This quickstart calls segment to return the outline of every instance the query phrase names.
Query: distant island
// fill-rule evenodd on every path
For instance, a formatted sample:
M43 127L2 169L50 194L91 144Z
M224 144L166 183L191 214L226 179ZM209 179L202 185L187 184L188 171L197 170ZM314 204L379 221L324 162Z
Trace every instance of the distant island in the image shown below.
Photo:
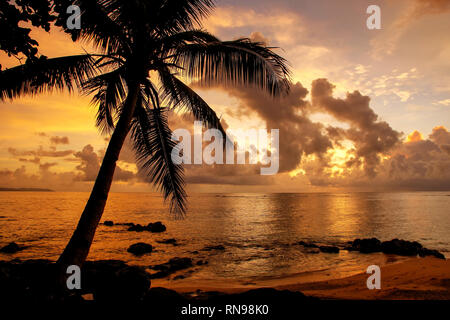
M7 191L12 192L10 191L19 192L54 192L54 190L42 188L1 188L0 186L0 192L4 192Z

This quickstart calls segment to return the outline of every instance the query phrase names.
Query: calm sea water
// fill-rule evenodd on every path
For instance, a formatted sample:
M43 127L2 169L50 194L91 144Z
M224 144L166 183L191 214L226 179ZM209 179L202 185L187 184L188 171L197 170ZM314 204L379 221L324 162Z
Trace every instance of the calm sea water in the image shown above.
M416 192L410 193L268 194L196 194L189 197L189 212L184 220L171 219L159 195L142 193L111 193L102 221L145 223L161 221L167 226L167 231L160 234L128 232L126 226L99 226L89 258L93 260L104 259L120 259L132 264L151 265L162 263L173 257L189 257L209 261L208 265L191 269L188 279L247 283L258 280L318 272L336 276L363 271L369 264L385 264L402 258L376 254L365 255L353 252L342 251L338 254L308 254L303 247L291 244L301 240L325 244L342 244L355 238L374 237L384 240L399 238L418 241L427 247L440 250L449 258L450 246L450 194L446 192ZM56 260L70 237L87 199L89 193L0 192L0 246L13 241L31 246L25 250L13 255L0 254L0 260L39 258ZM126 252L129 245L142 241L152 244L156 248L153 253L137 258ZM180 246L160 244L155 241L170 238L176 238ZM223 245L226 250L202 250L207 246Z

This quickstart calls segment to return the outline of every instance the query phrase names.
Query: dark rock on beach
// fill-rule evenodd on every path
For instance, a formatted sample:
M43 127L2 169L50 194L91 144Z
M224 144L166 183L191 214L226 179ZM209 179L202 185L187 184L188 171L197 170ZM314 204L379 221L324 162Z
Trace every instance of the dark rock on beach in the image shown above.
M319 250L322 252L327 253L339 253L339 248L335 246L319 246Z
M418 253L420 257L433 256L440 259L446 259L444 255L437 250L433 250L425 248L421 248Z
M147 273L141 268L133 266L126 266L113 272L107 273L102 273L96 278L93 290L94 300L101 302L106 302L117 301L119 302L138 301L144 297L148 290L151 282L149 274Z
M5 246L1 248L0 247L0 252L5 253L12 254L18 252L28 247L24 246L20 246L16 243L15 242L11 242Z
M299 292L283 291L269 288L257 289L241 293L231 294L198 291L194 297L189 294L184 295L172 290L164 288L150 288L151 282L149 275L143 267L130 266L122 261L116 260L86 261L82 268L82 282L81 289L70 292L59 290L55 277L57 270L55 263L47 260L33 260L21 261L17 259L9 262L0 261L0 300L2 304L18 302L22 304L29 303L39 303L58 302L77 304L107 303L113 310L117 306L129 303L140 303L151 315L152 319L173 319L180 315L179 307L188 304L194 306L236 304L269 304L271 313L273 309L292 311L285 308L292 307L292 301L296 301L295 310L304 302L314 301L318 299L308 297ZM191 258L173 258L166 265L173 270L192 266ZM92 294L94 301L85 301L83 295ZM173 278L181 279L190 273Z
M368 253L381 252L382 248L381 247L381 241L376 238L372 238L368 239L355 239L352 243L349 251L358 251L362 253Z
M149 223L147 226L147 230L151 232L158 233L166 231L166 226L160 222L156 222L154 223Z
M415 241L412 242L404 240L394 239L389 241L385 241L381 243L381 249L383 253L388 254L394 254L404 256L414 256L418 255L420 249L422 249L422 245Z
M130 231L141 232L146 230L146 227L143 226L139 224L135 224L131 225L128 229L128 231Z
M429 256L433 256L438 258L445 259L444 255L438 251L425 248L419 242L415 241L410 241L395 239L388 241L382 242L376 238L372 238L368 239L355 239L354 241L350 242L350 246L345 247L344 249L350 251L358 251L362 253L367 253L382 252L386 254L392 254L404 256L415 256L419 255L421 257Z
M154 223L149 223L147 226L143 226L139 224L133 224L135 223L127 224L123 224L129 226L128 231L140 232L147 231L154 233L158 233L166 231L166 226L160 222L159 221Z
M158 271L157 273L151 275L151 278L155 279L156 278L162 278L166 277L175 272L192 267L193 265L192 259L187 257L180 258L176 257L177 258L170 259L168 262L161 264L149 267L150 269Z
M126 250L129 252L135 255L141 255L152 252L153 248L152 245L146 243L140 242L138 243L133 244Z
M300 241L296 244L301 245L306 248L319 248L319 246L313 243L302 241Z
M114 222L109 220L107 220L102 223L106 226L113 226L114 224Z

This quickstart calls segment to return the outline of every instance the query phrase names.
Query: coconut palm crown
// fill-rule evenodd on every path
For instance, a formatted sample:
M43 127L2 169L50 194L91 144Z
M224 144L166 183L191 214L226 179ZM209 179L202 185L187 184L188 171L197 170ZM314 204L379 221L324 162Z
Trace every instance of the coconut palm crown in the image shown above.
M208 128L216 128L224 132L219 119L211 107L193 90L185 82L195 81L205 85L238 86L253 86L277 96L289 90L289 71L284 59L262 43L254 42L247 38L230 41L222 41L202 29L201 22L214 8L214 0L78 0L65 2L81 7L81 30L66 30L75 41L83 41L92 44L96 52L50 59L42 58L2 71L0 75L0 96L1 100L60 89L77 90L92 96L92 101L98 109L96 123L100 130L112 135L91 194L75 231L59 260L62 265L83 264L88 254L95 232L104 210L120 151L128 134L132 139L138 166L169 202L171 212L183 215L186 210L186 194L184 190L183 167L171 161L171 152L175 145L168 125L167 116L169 110L183 110L191 113Z

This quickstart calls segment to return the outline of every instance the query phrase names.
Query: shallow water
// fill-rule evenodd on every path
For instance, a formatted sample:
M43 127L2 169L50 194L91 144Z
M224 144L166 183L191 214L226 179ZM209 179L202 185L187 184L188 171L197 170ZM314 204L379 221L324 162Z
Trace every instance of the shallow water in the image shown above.
M89 259L120 259L133 264L152 265L165 262L176 256L209 261L208 265L194 268L188 276L190 280L233 281L243 283L318 271L334 277L364 271L367 266L373 264L382 264L403 259L382 254L364 254L342 251L338 254L313 254L305 252L304 248L291 244L303 240L326 244L342 244L355 238L374 237L384 240L399 238L418 241L427 247L439 250L448 257L450 250L450 195L445 192L415 192L409 193L239 194L194 194L189 197L189 212L184 220L171 219L159 195L148 193L111 193L102 221L146 223L161 221L167 226L167 231L160 234L128 232L126 226L99 226L90 254ZM31 246L25 250L13 255L0 254L0 260L39 258L56 260L70 237L85 203L89 193L0 192L0 246L12 241ZM126 252L129 245L138 241L148 242L156 248L153 253L137 258ZM160 244L155 241L174 237L180 245ZM223 245L225 250L203 250L206 246Z

